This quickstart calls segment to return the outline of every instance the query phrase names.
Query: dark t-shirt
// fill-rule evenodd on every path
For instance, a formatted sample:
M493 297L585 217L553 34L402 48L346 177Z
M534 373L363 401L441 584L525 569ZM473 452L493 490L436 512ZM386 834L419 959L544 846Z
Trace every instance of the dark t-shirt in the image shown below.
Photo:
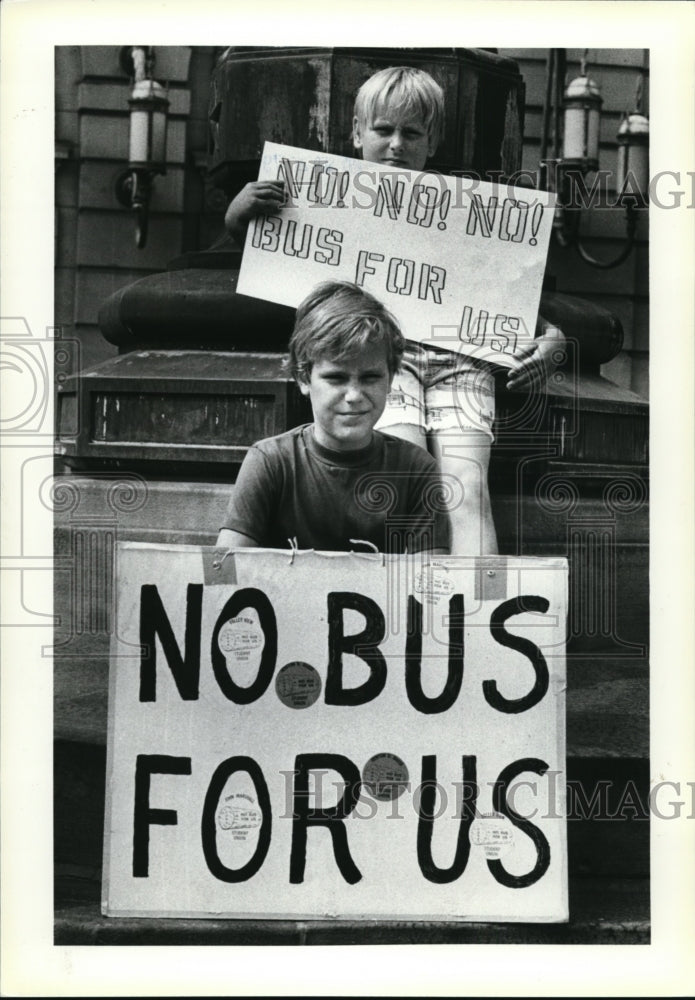
M440 481L434 459L423 449L385 433L374 430L372 442L367 448L352 452L337 452L323 447L315 440L313 424L307 424L272 438L262 440L250 448L241 467L223 526L252 538L260 547L287 548L292 540L298 548L334 551L361 550L354 540L370 542L380 551L400 553L435 548L449 549L449 527L447 515L436 508L441 506Z

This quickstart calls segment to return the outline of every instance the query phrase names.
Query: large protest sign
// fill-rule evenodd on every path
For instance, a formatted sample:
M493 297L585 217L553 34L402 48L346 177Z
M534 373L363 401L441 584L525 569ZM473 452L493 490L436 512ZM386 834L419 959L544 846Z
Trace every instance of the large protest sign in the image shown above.
M214 549L123 542L118 549L118 603L110 675L104 909L107 915L385 917L544 921L567 920L564 718L567 565L565 559L416 557L239 550L216 567Z
M258 179L284 179L288 203L277 214L255 218L248 230L238 285L238 292L295 307L320 281L341 279L355 282L377 296L397 316L407 340L433 344L509 367L515 354L533 339L553 218L554 194L462 177L410 171L266 142Z

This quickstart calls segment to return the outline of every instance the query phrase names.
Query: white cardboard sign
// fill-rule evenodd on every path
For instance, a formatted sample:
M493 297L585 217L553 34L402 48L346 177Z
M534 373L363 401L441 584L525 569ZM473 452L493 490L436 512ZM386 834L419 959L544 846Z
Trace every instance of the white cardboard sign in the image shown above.
M258 179L285 179L288 203L275 215L256 217L247 233L238 286L240 293L295 307L322 280L345 280L357 283L380 299L397 317L407 340L432 344L509 367L515 353L533 339L553 219L554 194L541 191L428 172L420 173L272 143L265 143Z
M389 556L238 550L215 569L213 548L123 543L118 546L118 602L110 673L107 794L103 910L110 916L301 917L546 921L567 920L564 709L567 566L565 559Z

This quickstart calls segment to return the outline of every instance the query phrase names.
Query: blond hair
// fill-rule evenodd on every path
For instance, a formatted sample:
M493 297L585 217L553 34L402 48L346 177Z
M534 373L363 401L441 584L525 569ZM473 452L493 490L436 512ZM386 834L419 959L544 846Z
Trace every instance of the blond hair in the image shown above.
M433 150L440 144L444 128L444 94L442 89L429 73L417 68L404 66L386 68L375 73L362 85L355 99L354 114L360 125L370 125L387 107L391 113L396 111L417 117L424 125Z

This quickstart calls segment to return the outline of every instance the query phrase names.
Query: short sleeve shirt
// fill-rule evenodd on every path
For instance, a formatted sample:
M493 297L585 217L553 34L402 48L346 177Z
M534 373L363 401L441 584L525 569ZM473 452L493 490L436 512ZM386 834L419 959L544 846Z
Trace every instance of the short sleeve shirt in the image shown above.
M338 452L322 447L315 439L311 423L261 441L250 447L239 472L223 526L252 538L260 547L312 549L330 551L360 550L360 542L370 543L380 551L399 553L435 548L449 549L449 520L442 506L441 484L434 459L424 449L386 433L374 431L371 445L358 451Z

